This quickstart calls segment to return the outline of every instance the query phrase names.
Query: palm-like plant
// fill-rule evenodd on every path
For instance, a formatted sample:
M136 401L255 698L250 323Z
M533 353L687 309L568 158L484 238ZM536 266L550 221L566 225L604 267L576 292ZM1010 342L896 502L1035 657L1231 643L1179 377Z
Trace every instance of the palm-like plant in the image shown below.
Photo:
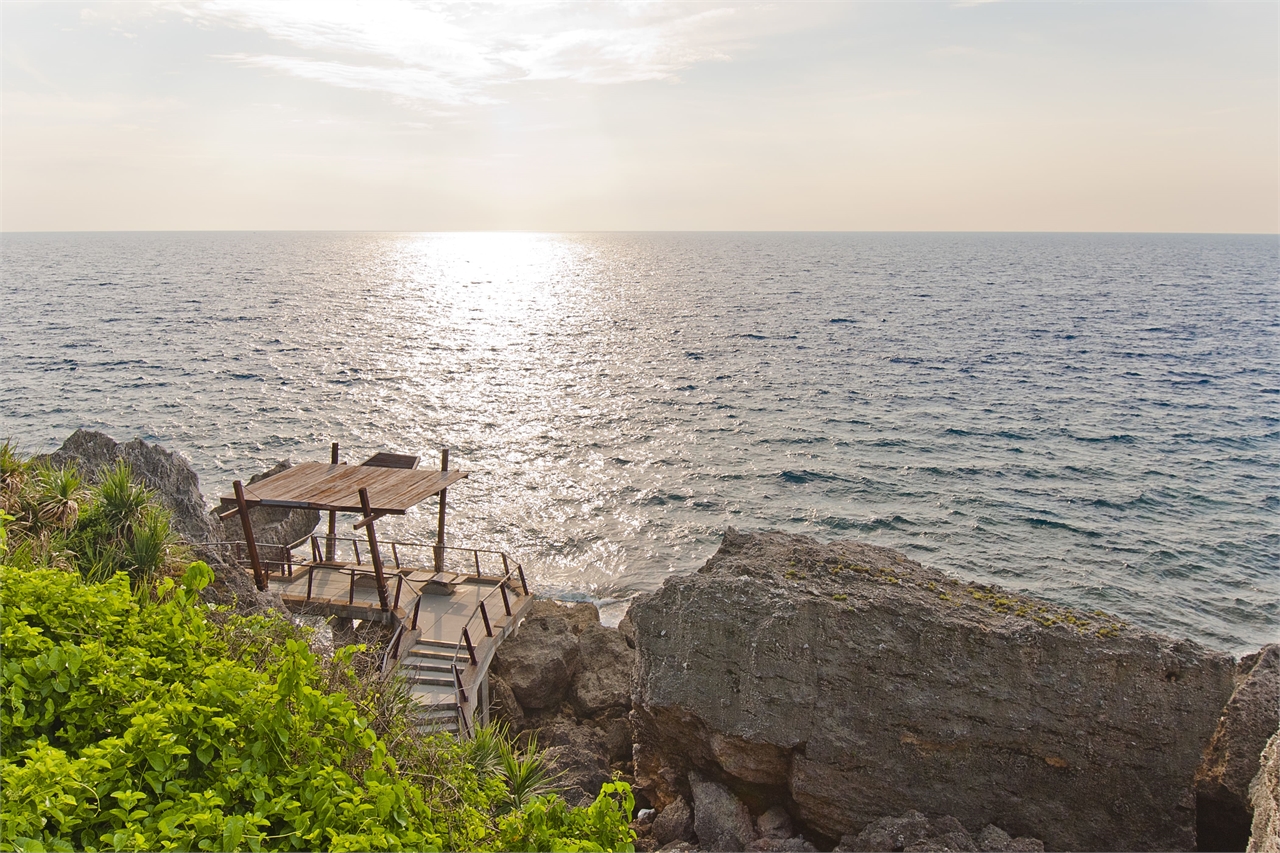
M85 495L85 491L78 473L72 465L55 469L46 467L39 470L36 479L37 489L35 497L37 515L41 523L60 529L69 528L76 520Z
M536 738L531 736L525 750L519 750L509 739L501 739L501 772L507 787L507 793L499 805L500 812L521 810L536 797L553 791L555 778L549 773L541 755L537 750Z

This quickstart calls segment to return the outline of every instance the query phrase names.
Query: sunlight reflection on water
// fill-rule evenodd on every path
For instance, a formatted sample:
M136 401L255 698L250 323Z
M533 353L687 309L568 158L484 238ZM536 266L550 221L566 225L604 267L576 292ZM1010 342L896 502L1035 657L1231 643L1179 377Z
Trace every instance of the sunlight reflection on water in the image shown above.
M4 235L4 293L12 310L0 320L0 365L11 389L0 401L0 430L32 451L51 449L79 425L160 441L194 461L209 498L282 457L323 460L335 438L349 461L382 449L419 453L433 466L443 445L472 478L450 496L452 542L502 547L523 557L541 591L616 599L656 586L669 571L692 571L712 552L724 527L773 528L891 545L940 568L1087 607L1099 607L1225 648L1246 649L1274 636L1280 621L1274 566L1280 561L1276 352L1278 250L1270 238L1097 235L581 235L503 234L160 234ZM388 536L432 537L435 515L429 507L389 525Z

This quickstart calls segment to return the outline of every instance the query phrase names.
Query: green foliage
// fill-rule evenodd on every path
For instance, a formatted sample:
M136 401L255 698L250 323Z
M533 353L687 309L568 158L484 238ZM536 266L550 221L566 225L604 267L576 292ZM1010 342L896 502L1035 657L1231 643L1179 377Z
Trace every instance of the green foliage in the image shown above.
M448 735L414 736L403 715L388 717L378 732L368 711L378 702L351 671L354 648L346 648L325 666L312 655L298 629L276 616L246 618L208 609L198 594L213 576L207 565L195 562L181 578L133 586L124 572L94 584L67 570L0 567L0 622L4 656L0 671L0 778L5 796L0 814L0 846L11 849L82 850L424 850L457 849L583 850L630 849L631 793L626 784L614 783L587 809L570 809L559 798L530 791L517 795L505 760L532 767L537 756L518 753L500 730L481 728L475 741L463 744Z

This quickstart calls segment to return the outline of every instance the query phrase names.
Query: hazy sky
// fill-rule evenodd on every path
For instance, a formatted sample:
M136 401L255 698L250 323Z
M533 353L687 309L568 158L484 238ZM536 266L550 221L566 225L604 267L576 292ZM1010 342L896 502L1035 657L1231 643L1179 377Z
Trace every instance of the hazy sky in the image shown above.
M541 230L1006 230L1276 232L1280 223L1277 3L559 3L193 2L3 4L3 229L8 230L178 230L182 229Z

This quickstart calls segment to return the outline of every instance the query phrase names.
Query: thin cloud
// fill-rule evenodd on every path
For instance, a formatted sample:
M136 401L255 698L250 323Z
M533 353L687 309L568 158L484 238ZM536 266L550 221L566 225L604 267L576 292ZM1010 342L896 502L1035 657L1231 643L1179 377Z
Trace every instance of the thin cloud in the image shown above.
M773 17L770 7L716 7L653 3L591 4L584 3L427 5L401 0L376 4L263 2L259 0L206 0L174 6L203 26L227 25L262 33L287 44L303 55L236 53L219 57L243 66L263 68L330 85L383 92L404 100L452 105L494 102L494 88L524 81L565 80L598 85L677 79L679 72L702 62L728 60L735 51L749 47L751 35L768 30L764 17Z

